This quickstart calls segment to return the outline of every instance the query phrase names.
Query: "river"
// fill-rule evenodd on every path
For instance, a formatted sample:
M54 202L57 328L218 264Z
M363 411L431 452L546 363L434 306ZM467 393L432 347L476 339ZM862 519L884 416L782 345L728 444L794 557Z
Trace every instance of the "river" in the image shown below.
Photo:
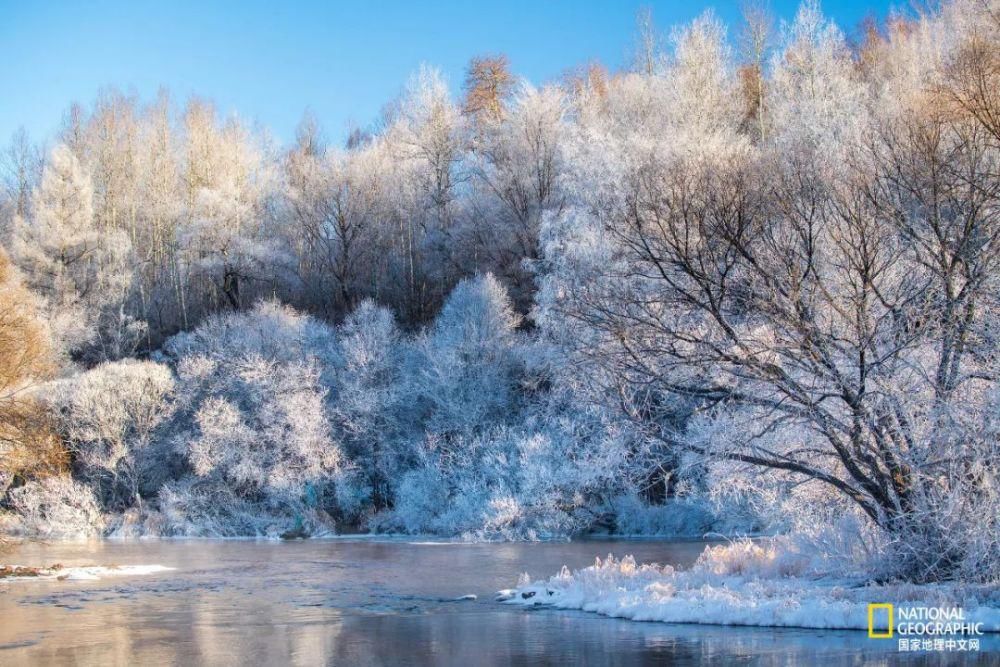
M0 557L3 562L40 566L58 562L65 566L161 564L176 570L147 575L87 581L8 581L0 584L0 665L80 664L85 665L285 665L415 665L600 664L625 665L676 664L861 664L873 659L889 665L904 658L891 643L868 640L863 632L746 628L630 622L579 612L511 607L492 601L496 590L513 586L522 571L537 579L556 573L563 564L576 569L593 563L595 556L634 554L637 559L688 567L704 547L702 542L584 540L571 542L477 544L396 539L336 539L293 542L184 540L25 544ZM456 600L471 594L477 600Z

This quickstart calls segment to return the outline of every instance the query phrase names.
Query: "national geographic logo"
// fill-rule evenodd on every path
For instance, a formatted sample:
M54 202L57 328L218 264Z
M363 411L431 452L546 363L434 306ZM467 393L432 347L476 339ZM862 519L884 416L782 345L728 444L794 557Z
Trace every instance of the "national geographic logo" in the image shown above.
M893 631L894 609L893 604L889 603L873 603L868 605L868 637L874 639L889 639L893 638ZM885 616L884 623L881 616Z
M892 639L897 635L900 651L978 651L980 647L979 637L984 634L982 622L973 622L966 617L965 610L960 607L895 606L890 603L869 603L868 608L868 637L872 639Z

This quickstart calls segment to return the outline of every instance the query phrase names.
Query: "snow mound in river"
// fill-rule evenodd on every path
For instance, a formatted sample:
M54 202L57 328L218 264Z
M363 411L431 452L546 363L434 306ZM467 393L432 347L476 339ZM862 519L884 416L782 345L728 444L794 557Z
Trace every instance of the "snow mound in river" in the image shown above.
M981 622L985 632L1000 632L1000 586L966 586L955 584L915 585L907 584L865 585L856 581L807 576L792 561L782 560L781 552L772 547L747 541L707 548L692 569L679 571L670 566L636 563L633 557L597 559L593 566L572 572L564 566L561 572L545 581L532 581L523 574L516 588L498 592L498 601L525 606L545 605L565 609L576 609L624 619L680 623L867 630L868 603L891 603L913 607L962 607L969 622Z
M108 577L133 576L146 575L173 570L173 568L155 565L142 565L120 566L115 565L101 566L65 567L59 565L43 568L19 566L0 566L0 581L51 580L65 580L76 581L97 580Z

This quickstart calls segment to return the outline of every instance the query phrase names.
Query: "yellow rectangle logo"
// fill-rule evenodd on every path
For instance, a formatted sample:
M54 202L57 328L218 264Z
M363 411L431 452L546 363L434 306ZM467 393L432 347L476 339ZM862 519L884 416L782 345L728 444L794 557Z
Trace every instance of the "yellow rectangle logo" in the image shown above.
M868 606L868 637L876 639L891 639L893 636L893 628L894 612L892 603L870 603ZM885 609L887 613L887 631L875 631L875 611Z

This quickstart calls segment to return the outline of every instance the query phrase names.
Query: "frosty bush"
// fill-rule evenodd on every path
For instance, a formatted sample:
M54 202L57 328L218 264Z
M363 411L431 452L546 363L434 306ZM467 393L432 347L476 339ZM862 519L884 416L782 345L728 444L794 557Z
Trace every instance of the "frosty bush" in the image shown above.
M17 531L27 536L45 538L79 538L99 534L103 528L104 520L97 502L90 488L66 476L54 476L31 482L10 491L8 495L10 507L17 513Z
M650 505L634 495L625 495L613 500L611 507L614 517L615 532L624 535L670 535L694 537L701 537L715 528L719 520L708 509L705 503L692 499L672 499L661 505Z
M4 499L8 487L20 480L64 470L66 461L65 450L53 431L50 416L35 390L53 371L51 344L46 324L39 314L37 299L21 284L21 277L0 249L0 502Z
M603 455L613 449L608 441L581 440L583 432L563 429L558 423L528 421L538 430L501 426L477 435L450 441L445 447L435 436L425 440L419 450L419 464L402 478L397 493L395 510L378 521L378 526L386 529L451 535L458 534L489 539L533 539L578 533L592 526L602 516L594 510L613 483L618 468Z
M743 538L720 545L706 547L692 568L692 573L701 573L718 577L730 577L737 576L751 578L758 577L768 579L784 577L823 574L829 574L837 571L832 569L817 569L817 564L809 555L805 555L783 538L755 540ZM830 563L822 563L820 567L829 567Z
M169 339L164 346L164 357L176 361L186 357L198 356L220 360L258 356L278 362L288 362L305 359L314 359L324 371L334 361L335 339L333 329L310 316L298 313L293 309L273 301L262 301L246 312L220 314L209 317L191 332L181 333Z
M162 476L155 469L163 462L144 457L156 431L173 413L174 376L166 365L145 361L126 360L106 363L59 384L55 402L59 415L60 428L76 461L106 508L120 510L141 500L143 464L150 466L154 489Z
M323 384L323 362L328 358L332 332L310 318L271 304L260 304L252 312L213 317L193 333L171 341L167 347L177 358L179 416L173 440L198 481L194 498L216 497L220 504L213 511L220 517L231 511L235 522L247 504L259 503L262 510L269 507L324 506L330 481L340 464L342 451L334 440L326 403L327 391Z
M443 532L452 533L438 521L438 515L448 507L449 497L448 483L434 466L425 464L405 473L400 480L396 491L395 510L388 516L376 517L375 527L381 530L411 533L436 533L439 527L444 527Z
M169 483L161 490L159 502L160 516L156 518L160 534L189 537L229 537L250 536L275 538L291 533L295 535L321 535L334 530L333 519L309 499L308 493L301 497L278 495L259 497L249 497L235 489L215 481L189 478L178 482Z

